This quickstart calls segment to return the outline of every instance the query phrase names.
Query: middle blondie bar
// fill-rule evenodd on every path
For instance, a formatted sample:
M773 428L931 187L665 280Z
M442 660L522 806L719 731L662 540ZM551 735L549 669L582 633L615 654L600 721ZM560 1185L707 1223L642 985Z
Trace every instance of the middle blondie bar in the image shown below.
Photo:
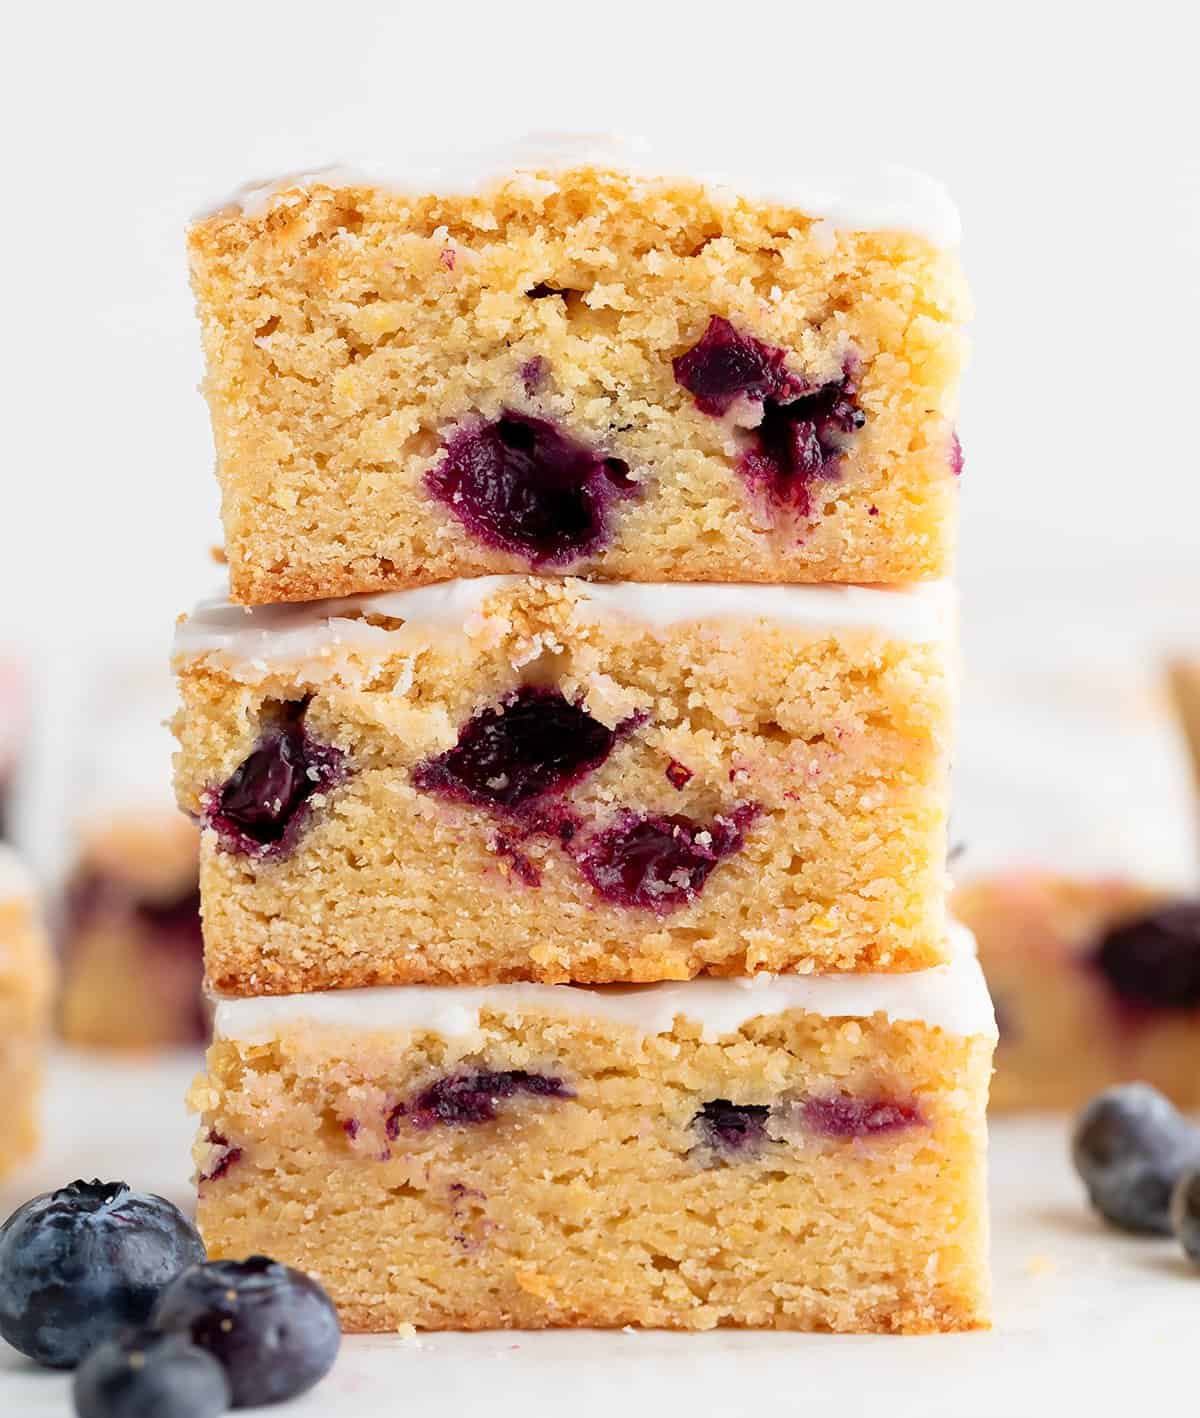
M177 790L182 806L203 822L201 876L209 983L226 994L269 994L377 984L511 981L621 982L774 971L915 970L940 963L945 930L945 791L951 708L952 599L940 583L912 589L607 584L494 577L331 602L250 610L210 603L180 625L176 649L184 705L178 717Z

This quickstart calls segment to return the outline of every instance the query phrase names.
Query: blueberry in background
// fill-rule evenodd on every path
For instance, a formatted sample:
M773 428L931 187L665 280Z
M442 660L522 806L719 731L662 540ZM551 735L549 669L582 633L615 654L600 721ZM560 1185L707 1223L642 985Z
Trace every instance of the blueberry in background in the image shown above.
M1181 1174L1200 1167L1200 1132L1193 1128L1164 1096L1147 1084L1135 1083L1107 1089L1089 1104L1076 1123L1072 1144L1073 1161L1086 1186L1093 1206L1112 1224L1134 1233L1167 1235L1172 1231L1169 1210L1172 1191Z
M1173 1191L1170 1206L1170 1217L1173 1230L1189 1259L1200 1266L1200 1169L1186 1172L1179 1178Z
M315 1385L332 1367L342 1338L336 1310L326 1291L310 1276L262 1256L253 1256L243 1261L216 1261L194 1266L180 1275L159 1298L150 1322L161 1330L182 1333L221 1362L230 1381L235 1408L274 1403L294 1397Z
M211 1355L192 1344L183 1334L164 1334L151 1330L134 1330L102 1343L83 1360L74 1375L73 1392L77 1418L215 1418L227 1412L231 1401L230 1385L222 1367Z
M108 1183L76 1181L61 1190L39 1195L19 1207L0 1228L0 1335L22 1354L50 1368L74 1368L91 1350L123 1329L144 1324L161 1291L185 1268L204 1259L204 1247L195 1229L177 1208L159 1196L131 1191L123 1182Z

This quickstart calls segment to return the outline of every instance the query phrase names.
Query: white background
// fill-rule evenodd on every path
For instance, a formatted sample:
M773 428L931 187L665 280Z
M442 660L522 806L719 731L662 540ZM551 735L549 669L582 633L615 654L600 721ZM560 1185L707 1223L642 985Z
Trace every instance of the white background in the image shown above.
M961 423L966 460L962 562L968 668L958 821L977 864L1022 855L1180 875L1192 867L1181 761L1149 682L1162 647L1199 642L1200 476L1193 432L1200 304L1200 193L1194 39L1184 5L800 3L491 3L389 4L364 0L212 0L205 4L40 4L6 20L0 110L5 136L3 249L6 393L0 635L70 669L70 647L140 646L156 654L176 613L214 583L206 549L219 540L211 451L182 241L188 214L242 180L333 157L469 145L547 128L688 134L795 168L859 168L897 160L941 175L961 204L978 315Z

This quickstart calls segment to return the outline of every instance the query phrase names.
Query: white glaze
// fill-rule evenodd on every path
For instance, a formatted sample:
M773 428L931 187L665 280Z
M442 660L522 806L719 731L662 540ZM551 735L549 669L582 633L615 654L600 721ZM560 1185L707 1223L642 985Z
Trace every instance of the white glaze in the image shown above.
M304 603L243 608L220 598L204 602L177 626L173 654L181 660L208 659L243 681L254 682L274 667L305 665L317 668L358 647L383 653L411 642L412 633L466 634L490 598L522 584L519 576L488 576L411 589ZM578 596L575 614L588 619L625 618L664 631L675 625L700 621L761 620L823 632L868 631L893 639L919 643L948 641L954 631L955 597L950 583L931 583L900 589L820 585L735 585L711 583L596 583L570 579L565 582ZM388 630L351 617L378 615L405 621L404 630Z
M739 1029L748 1020L796 1009L830 1018L868 1018L879 1013L894 1021L919 1021L957 1036L996 1036L994 1012L969 932L957 925L950 928L953 950L951 964L908 974L852 974L768 975L727 979L701 978L681 983L595 987L525 984L432 987L418 986L322 991L300 995L217 1000L214 1036L249 1043L264 1043L295 1024L366 1031L432 1032L449 1038L475 1033L483 1008L512 1016L534 1013L598 1019L631 1028L646 1036L668 1033L678 1017L699 1023L706 1041L714 1041Z
M895 165L855 174L796 173L745 167L745 153L736 153L728 164L669 142L655 144L614 135L545 134L479 150L407 157L400 167L363 163L329 165L243 186L210 211L238 209L250 219L260 216L291 192L318 184L335 187L372 185L403 194L473 195L485 191L507 175L524 172L550 174L587 166L615 169L647 181L683 177L700 183L719 199L739 196L792 209L847 230L909 230L944 248L957 245L962 234L959 213L943 186L932 177Z

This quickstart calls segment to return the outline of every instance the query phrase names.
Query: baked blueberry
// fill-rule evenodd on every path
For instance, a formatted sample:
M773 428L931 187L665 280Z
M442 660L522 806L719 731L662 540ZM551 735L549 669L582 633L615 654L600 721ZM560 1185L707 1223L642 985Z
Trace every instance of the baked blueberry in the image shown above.
M318 742L304 729L302 706L294 707L288 719L270 729L222 787L207 796L204 821L216 829L223 850L255 856L281 856L289 850L302 825L305 807L314 794L339 784L345 773L344 755L336 747Z
M794 397L804 389L804 383L786 369L786 351L741 333L724 317L712 316L700 340L686 352L672 361L675 381L691 393L697 408L702 412L717 417L725 415L739 398L761 405L767 398L782 399Z
M140 1329L103 1342L86 1357L76 1371L73 1383L74 1404L79 1418L214 1418L228 1411L231 1400L230 1385L220 1362L182 1335Z
M1169 1211L1172 1229L1190 1260L1200 1265L1200 1170L1190 1170L1179 1176L1172 1193Z
M713 1099L705 1103L692 1119L692 1125L709 1147L733 1153L745 1153L753 1151L766 1137L766 1124L770 1110L767 1105L738 1105L727 1099Z
M221 1260L193 1266L177 1277L154 1306L151 1323L161 1330L187 1336L193 1344L209 1352L221 1363L229 1379L235 1408L275 1403L294 1397L315 1385L332 1367L340 1345L340 1329L336 1310L326 1291L311 1277L261 1255L241 1261Z
M1200 1166L1200 1132L1193 1128L1164 1096L1147 1084L1133 1083L1112 1088L1100 1094L1085 1109L1076 1123L1072 1143L1073 1162L1087 1189L1091 1203L1104 1218L1122 1229L1142 1234L1170 1234L1169 1207L1172 1190L1182 1174Z
M497 1102L519 1095L561 1099L574 1097L562 1078L520 1070L455 1074L438 1080L419 1093L405 1112L416 1128L426 1128L439 1124L465 1125L495 1120Z
M765 399L762 420L754 431L754 444L740 461L741 471L748 481L766 496L773 505L791 507L798 515L807 516L811 509L811 485L815 480L835 477L849 436L862 427L864 418L855 401L858 386L849 371L841 377L783 402Z
M656 816L624 812L613 825L592 837L579 851L577 860L584 876L601 897L613 903L667 913L696 898L717 863L742 848L744 830L758 809L745 805L706 824L678 814Z
M724 318L713 316L698 344L672 362L676 381L691 393L698 410L715 417L725 416L738 400L762 411L739 465L744 477L775 506L787 506L803 517L811 511L810 486L816 479L834 477L849 438L863 426L865 418L857 403L858 383L850 363L839 378L817 386L786 369L786 351L743 334Z
M161 1197L131 1191L123 1182L77 1181L62 1189L32 1198L11 1215L0 1230L0 1335L21 1353L48 1367L73 1368L88 1352L126 1327L144 1324L161 1292L181 1271L204 1258L204 1247L194 1228L176 1207Z
M563 792L606 760L618 734L553 689L523 687L497 707L484 709L464 725L454 748L415 767L412 778L417 789L515 814L547 796Z
M614 498L636 490L625 463L602 455L561 430L552 421L509 410L498 419L462 429L448 441L441 461L428 473L425 484L471 534L484 543L525 558L534 566L562 566L598 550L610 539L609 508Z
M915 1102L884 1098L830 1097L806 1099L801 1106L801 1117L806 1130L832 1138L861 1138L890 1133L925 1124L925 1119Z
M1200 1007L1200 901L1179 901L1124 922L1108 932L1096 949L1093 962L1122 1001L1136 1007L1170 1010L1188 1010Z

